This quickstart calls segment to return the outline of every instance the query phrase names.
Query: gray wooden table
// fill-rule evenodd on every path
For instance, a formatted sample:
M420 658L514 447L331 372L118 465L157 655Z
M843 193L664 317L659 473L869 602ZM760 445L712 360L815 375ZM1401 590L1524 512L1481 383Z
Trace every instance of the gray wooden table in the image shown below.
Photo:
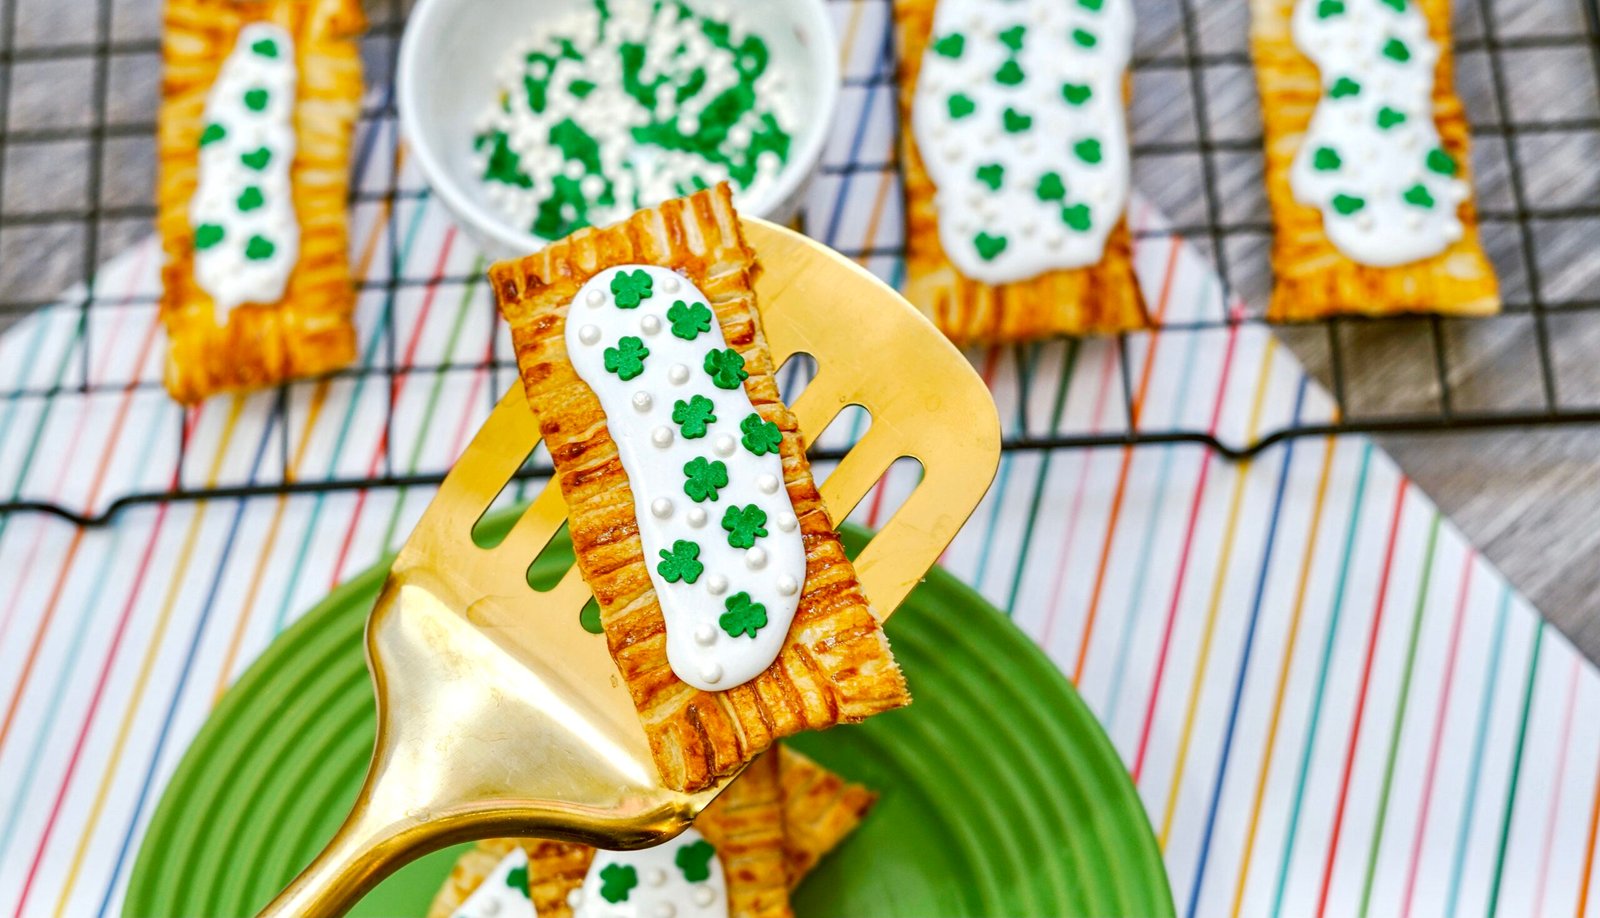
M1475 125L1473 163L1481 207L1510 214L1529 203L1553 216L1486 225L1485 240L1517 315L1441 324L1453 405L1459 409L1535 410L1545 397L1531 300L1566 301L1600 298L1600 220L1582 212L1600 208L1600 58L1594 44L1570 39L1594 33L1582 0L1456 0L1455 35L1462 46L1457 83ZM1269 285L1264 227L1258 106L1246 52L1245 0L1137 0L1140 59L1160 63L1137 70L1134 82L1135 184L1181 226L1231 226L1225 234L1195 233L1193 240L1219 257L1234 288L1254 309L1263 305ZM1594 660L1600 653L1600 426L1383 437L1383 445L1494 563ZM0 124L9 142L0 146L0 301L46 301L86 275L83 221L29 221L24 215L89 209L99 187L98 257L104 258L151 232L154 138L139 130L117 130L104 139L99 164L89 161L94 145L72 129L95 123L95 68L19 55L0 61ZM159 94L159 0L111 0L105 24L97 0L0 0L0 41L20 49L110 40L140 49L114 56L106 73L105 118L116 125L152 124ZM1346 364L1347 411L1438 411L1440 396L1431 327L1425 319L1346 327L1339 333ZM1575 309L1544 318L1553 358L1551 381L1563 407L1600 406L1600 311ZM1284 337L1308 366L1326 379L1329 360L1327 333L1317 330L1284 330ZM385 41L367 47L369 73L388 73ZM1536 278L1525 264L1530 251L1538 269Z

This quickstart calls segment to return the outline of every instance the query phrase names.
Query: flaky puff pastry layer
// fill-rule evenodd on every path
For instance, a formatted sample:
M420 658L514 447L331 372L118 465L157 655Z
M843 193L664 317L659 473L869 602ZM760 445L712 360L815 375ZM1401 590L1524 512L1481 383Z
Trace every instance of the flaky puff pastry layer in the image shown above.
M1150 322L1132 264L1131 238L1124 217L1109 234L1099 263L1085 268L1049 271L1029 280L995 286L965 277L949 259L939 239L935 184L925 168L913 135L911 112L923 55L931 36L937 0L893 0L899 48L899 96L901 153L906 215L906 296L957 344L1022 341L1061 335L1090 335L1145 328Z
M787 894L830 851L858 826L876 796L863 786L849 782L799 753L782 746L758 759L704 811L694 824L718 850L728 883L731 916L780 916L789 914ZM461 856L430 908L429 918L449 918L517 844L523 846L529 858L529 891L540 918L571 918L567 895L582 884L595 850L583 845L550 841L497 839L483 842Z
M247 389L337 369L354 358L355 345L346 206L351 140L363 86L356 39L366 24L358 0L166 0L162 100L158 122L158 225L163 247L161 314L170 343L164 382L174 398L190 404L219 391ZM265 21L283 27L294 39L298 75L293 120L297 146L291 172L294 208L300 227L300 254L279 303L242 305L232 310L225 325L217 325L213 300L195 279L193 233L187 211L198 182L198 155L207 95L244 25Z
M752 284L760 265L745 240L726 184L636 214L614 227L585 229L527 258L495 264L489 273L502 313L509 323L523 381L569 511L569 527L580 571L597 598L608 646L633 697L664 783L680 790L697 791L736 769L785 735L863 719L910 702L907 689L812 478L795 418L778 396L773 361L761 329ZM631 263L675 268L705 293L729 345L745 359L745 390L760 415L780 428L784 480L807 552L806 579L787 638L773 664L753 680L722 692L704 692L679 680L667 662L664 623L639 537L634 500L597 396L578 376L566 353L564 330L568 306L582 285L602 270Z
M1325 234L1319 209L1296 201L1290 186L1290 171L1323 90L1316 65L1295 46L1290 27L1294 0L1251 0L1251 37L1265 132L1266 183L1275 232L1271 253L1275 282L1267 316L1278 321L1308 320L1343 313L1375 315L1422 312L1458 315L1487 315L1499 311L1497 279L1480 243L1475 206L1470 196L1459 205L1463 236L1440 254L1414 263L1392 267L1373 267L1357 263L1341 253ZM1460 166L1459 179L1469 182L1468 127L1461 102L1454 92L1449 0L1413 0L1427 19L1430 37L1441 50L1435 70L1433 101L1435 122L1442 144Z

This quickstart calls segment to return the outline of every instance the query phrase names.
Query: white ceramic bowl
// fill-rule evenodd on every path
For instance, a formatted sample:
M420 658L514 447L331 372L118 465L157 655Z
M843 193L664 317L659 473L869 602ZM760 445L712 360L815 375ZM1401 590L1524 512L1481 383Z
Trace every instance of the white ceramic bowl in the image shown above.
M410 16L400 47L396 92L401 125L412 154L434 192L477 245L493 259L517 257L542 249L546 241L512 224L488 201L483 184L472 169L471 146L474 123L497 93L495 75L513 45L532 28L534 17L553 17L590 4L593 0L419 0ZM796 118L789 158L775 181L756 197L738 200L741 212L782 222L792 216L820 160L839 94L839 51L823 0L732 0L737 22L762 38L771 50L771 66L782 71Z

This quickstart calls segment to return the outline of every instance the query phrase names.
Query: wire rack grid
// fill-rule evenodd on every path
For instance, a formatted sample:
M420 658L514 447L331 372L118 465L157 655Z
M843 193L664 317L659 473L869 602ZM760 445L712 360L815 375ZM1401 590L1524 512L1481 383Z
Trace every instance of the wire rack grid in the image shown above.
M1199 425L1142 423L1129 367L1130 334L1109 343L1119 355L1120 422L1100 429L1056 429L1030 417L1027 398L1011 408L1022 417L1003 447L1016 451L1185 442L1204 444L1231 458L1248 457L1285 438L1348 432L1422 431L1600 422L1600 368L1586 356L1600 345L1600 269L1593 264L1600 223L1600 23L1600 0L1456 0L1454 25L1460 89L1472 122L1474 168L1484 239L1503 281L1504 314L1489 320L1348 317L1276 329L1331 391L1340 409L1333 423L1290 423L1234 443ZM102 260L150 235L153 218L153 116L160 66L158 0L100 0L72 5L69 26L53 24L64 8L39 0L0 0L0 328L47 308L76 314L69 359L54 375L22 374L0 393L0 404L140 393L159 398L159 365L108 373L105 353L124 344L105 319L119 309L153 313L159 291L146 288L109 294L97 281ZM49 512L80 524L102 524L128 505L167 500L427 485L440 481L445 467L403 462L395 454L396 402L404 380L468 371L488 374L485 411L516 371L486 296L471 296L482 267L409 273L402 215L425 204L428 191L405 170L389 92L408 2L376 0L362 47L372 98L361 114L362 156L377 165L351 187L353 219L381 220L382 250L358 284L364 318L381 326L377 352L322 384L368 384L387 401L371 467L309 477L296 474L290 417L306 408L311 383L295 382L257 396L277 418L277 472L243 480L199 482L187 467L196 413L169 406L176 468L96 503L53 498L16 486L0 513ZM1165 220L1137 233L1138 241L1179 236L1197 245L1218 269L1224 289L1210 311L1164 322L1154 335L1193 335L1264 323L1271 227L1262 190L1259 118L1247 46L1248 6L1237 0L1136 0L1140 28L1133 65L1134 184ZM831 0L837 21L872 36L844 77L845 108L803 219L805 229L894 282L904 248L899 230L843 234L853 185L889 192L882 223L899 221L898 120L893 115L896 62L888 0ZM429 361L405 352L395 326L408 298L440 291L465 290L460 308L478 310L479 359ZM1042 359L1033 347L1015 349L1011 359L1070 371L1071 361ZM44 107L21 103L43 81L53 81ZM846 444L817 453L835 458ZM524 475L546 474L536 462Z

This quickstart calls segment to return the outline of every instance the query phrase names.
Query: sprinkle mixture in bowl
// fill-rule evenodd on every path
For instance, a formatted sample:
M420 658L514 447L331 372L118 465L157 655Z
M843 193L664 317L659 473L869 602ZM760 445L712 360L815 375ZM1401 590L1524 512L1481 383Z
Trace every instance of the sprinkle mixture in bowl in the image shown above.
M485 184L489 201L515 224L544 239L555 240L585 226L616 222L634 211L728 180L739 197L752 196L773 182L789 155L794 116L786 101L782 76L772 70L767 43L744 28L718 3L685 4L679 0L594 0L594 5L540 22L513 51L500 73L498 97L484 114L473 142L475 170Z

